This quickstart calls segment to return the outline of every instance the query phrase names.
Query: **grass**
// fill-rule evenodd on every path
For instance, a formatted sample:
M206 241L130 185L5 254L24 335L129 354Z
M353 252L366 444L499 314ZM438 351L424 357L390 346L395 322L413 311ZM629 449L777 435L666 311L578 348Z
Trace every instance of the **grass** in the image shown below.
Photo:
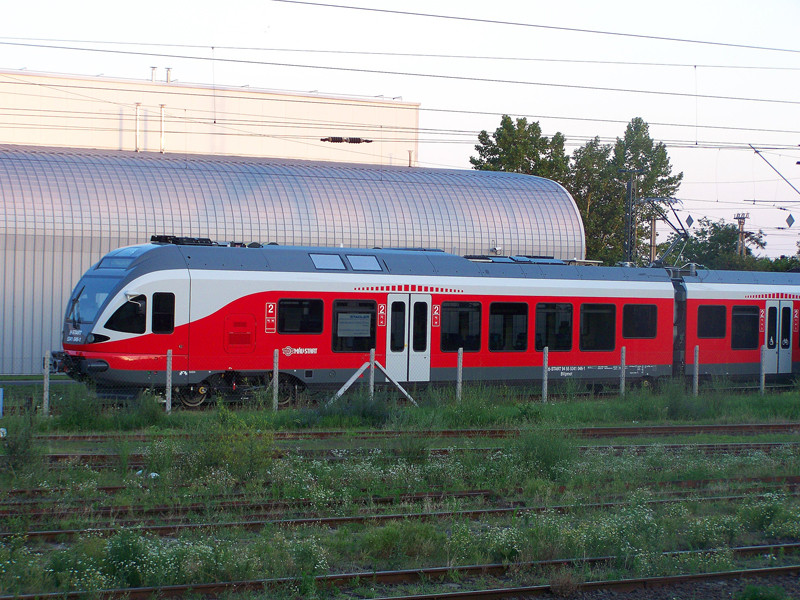
M155 396L148 395L106 412L89 396L63 399L56 416L46 419L34 413L4 418L0 424L10 432L2 444L0 488L57 488L60 506L86 497L98 505L176 505L203 501L215 493L239 492L251 500L273 498L310 500L308 514L349 515L378 510L368 498L375 496L400 498L404 492L482 488L496 491L505 503L576 505L572 512L527 513L475 520L458 517L438 522L399 518L389 523L284 529L271 525L255 533L221 528L162 539L127 528L107 539L89 535L61 546L31 548L24 538L25 520L2 527L20 534L0 542L0 592L5 594L254 578L289 577L293 583L280 595L302 597L328 594L315 588L314 576L322 573L487 562L515 563L559 557L614 555L617 561L602 574L570 569L540 575L566 595L581 581L598 576L638 576L732 568L735 562L729 550L732 545L800 538L800 500L779 491L750 495L740 502L650 504L659 493L658 482L800 473L800 451L791 446L773 453L709 456L696 451L668 452L660 439L645 452L612 455L576 450L587 442L568 437L560 430L579 426L682 422L756 422L798 419L797 394L737 395L709 390L699 398L689 397L678 383L658 390L632 390L624 397L585 398L574 392L546 405L520 390L468 387L460 403L444 389L418 396L419 408L396 402L372 402L356 392L325 408L272 411L219 404L206 411L177 411L168 417ZM113 469L99 472L77 464L58 471L46 469L39 458L44 447L32 434L71 431L181 432L188 436L162 436L140 445L126 440L110 442L120 459ZM343 439L338 461L272 458L274 429L403 429L400 439L378 440L368 449L362 441ZM489 442L498 448L490 453L432 454L433 440L413 435L415 430L512 426L521 430L519 437ZM389 508L396 513L480 507L484 501L451 499L421 503L396 503ZM597 494L621 494L625 502L605 510L587 507ZM233 510L191 515L192 521L225 521L247 516ZM130 455L144 450L146 464L142 476L131 473ZM103 497L96 488L111 483L125 486L115 497ZM760 589L741 599L780 598L778 592ZM95 519L88 513L72 519L75 526L90 527ZM696 554L663 556L669 550L701 550ZM486 445L486 440L458 441L458 445ZM55 518L47 526L64 526Z

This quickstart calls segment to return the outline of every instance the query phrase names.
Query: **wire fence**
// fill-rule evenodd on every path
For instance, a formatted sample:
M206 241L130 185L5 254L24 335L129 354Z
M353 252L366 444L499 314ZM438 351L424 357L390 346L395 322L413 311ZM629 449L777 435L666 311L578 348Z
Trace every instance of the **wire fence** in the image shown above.
M408 364L400 371L387 355L384 365L377 359L375 349L370 350L367 360L361 362L365 355L360 353L343 357L337 368L297 369L298 349L276 349L260 370L254 370L251 358L231 362L230 368L198 381L204 375L176 369L174 352L148 357L150 369L127 381L114 384L75 381L56 371L50 356L44 356L41 377L0 378L0 416L33 410L46 416L59 411L60 405L72 398L93 394L106 404L118 406L133 402L143 391L155 395L169 414L176 406L192 407L210 403L216 398L247 403L276 411L282 406L296 404L306 387L316 389L313 403L330 405L356 389L368 396L369 401L376 401L376 391L399 395L411 404L418 404L412 394L430 381L430 363ZM550 350L546 347L542 353L542 366L532 368L534 376L525 381L517 380L507 382L540 389L539 395L542 402L548 402L551 383L591 386L592 382L578 378L570 379L573 367L550 366ZM642 377L641 366L628 364L627 348L621 347L619 365L605 368L604 385L614 388L624 397L631 379L639 383ZM450 377L434 382L437 387L451 390L457 402L461 401L467 373L467 383L480 382L471 369L464 369L464 348L459 348L456 357L457 364ZM698 396L703 366L697 345L688 369L692 383L692 394ZM759 376L759 393L765 394L766 372L766 346L761 349ZM618 388L608 375L615 371Z

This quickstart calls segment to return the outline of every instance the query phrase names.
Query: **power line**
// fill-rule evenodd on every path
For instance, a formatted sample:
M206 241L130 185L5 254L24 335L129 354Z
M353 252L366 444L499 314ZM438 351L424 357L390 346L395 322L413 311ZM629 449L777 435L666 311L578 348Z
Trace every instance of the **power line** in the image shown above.
M665 91L661 90L644 90L632 88L618 88L606 86L594 86L548 82L540 82L493 78L485 78L456 75L358 68L337 66L250 60L191 56L187 55L73 47L57 45L31 44L15 42L0 42L0 45L22 46L62 50L117 54L230 63L302 69L336 71L375 75L387 75L413 77L451 81L467 81L471 82L516 85L588 91L599 91L630 94L639 94L712 100L720 100L795 105L800 105L800 100L761 98Z
M697 64L689 63L652 62L612 60L511 56L475 55L404 52L387 52L363 50L348 50L288 48L245 46L222 46L214 45L137 42L101 40L85 40L50 38L12 37L1 36L0 40L17 41L83 44L172 48L182 48L203 49L211 51L229 50L236 51L312 54L414 58L481 60L520 62L537 62L563 64L578 64L649 67L749 70L782 71L800 71L800 67L765 65Z
M389 14L479 23L497 25L501 25L580 33L659 41L696 44L723 47L787 53L796 53L800 54L800 50L741 44L650 35L566 27L479 18L416 12L334 4L296 0L274 0L272 1L291 4Z
M54 85L34 82L21 78L5 75L10 83L26 86L41 86L70 93L87 101L111 104L115 106L126 106L131 104L99 98L82 93L77 93L71 90L111 91L116 93L120 88L112 86L101 87L71 83ZM343 106L364 106L363 101L353 100L337 100L321 98L269 98L262 95L249 95L245 93L226 94L215 89L215 97L220 98L249 98L264 101L317 104ZM685 148L693 147L719 149L726 148L739 150L748 149L750 142L720 142L692 140L673 140L667 139L663 141L668 147ZM391 103L369 107L374 109L415 110L452 114L469 114L499 116L504 113L441 108L428 108ZM705 126L675 123L651 122L650 125L657 126L719 130L796 134L800 132L765 129L712 126ZM629 121L608 119L547 115L525 115L531 119L552 119L602 123L627 124ZM209 98L209 93L191 92L184 89L165 90L163 86L157 89L142 89L137 91L146 94L170 95ZM263 123L263 114L250 114L217 110L213 114L220 115L252 116L259 119L258 123ZM334 123L342 126L371 128L380 127L379 123ZM478 131L438 129L442 134L477 135ZM593 140L595 136L568 135L570 140ZM774 148L784 150L795 150L795 144L784 144ZM608 143L616 143L616 138L602 137L601 141ZM327 121L319 123L329 127L333 122ZM768 148L768 143L758 143L764 149ZM409 133L423 129L408 129ZM211 115L212 111L196 111L203 112Z

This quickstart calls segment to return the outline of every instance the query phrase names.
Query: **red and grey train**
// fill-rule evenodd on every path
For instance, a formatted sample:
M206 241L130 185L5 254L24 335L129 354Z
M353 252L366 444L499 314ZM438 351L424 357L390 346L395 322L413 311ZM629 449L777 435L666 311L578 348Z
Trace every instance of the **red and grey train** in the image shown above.
M100 389L164 387L167 350L172 350L173 386L186 405L200 404L209 394L228 392L271 379L274 350L279 349L279 384L294 388L339 387L376 351L376 358L397 382L438 383L456 380L458 348L463 348L463 380L531 384L542 379L543 349L548 348L550 378L583 380L591 386L618 379L622 347L626 348L626 377L635 381L694 374L694 347L699 347L699 376L755 377L760 373L762 345L768 377L791 376L800 372L800 275L788 274L570 265L561 261L526 257L462 257L435 250L219 245L206 239L154 236L151 243L113 250L92 267L77 284L66 310L59 364L73 378L93 380Z

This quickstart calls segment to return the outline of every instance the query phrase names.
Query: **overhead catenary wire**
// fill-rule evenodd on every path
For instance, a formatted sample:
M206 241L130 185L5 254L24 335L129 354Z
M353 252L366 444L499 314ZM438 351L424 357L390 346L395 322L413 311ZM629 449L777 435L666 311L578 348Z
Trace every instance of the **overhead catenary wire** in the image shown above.
M669 147L722 148L741 150L749 149L751 141L724 142L711 140L682 139L666 139L662 141ZM119 87L109 85L102 87L71 83L54 85L48 83L46 87L73 93L74 90L105 91L119 91ZM257 98L261 101L316 103L343 105L350 105L349 101L338 101L314 98L291 99L283 98L265 98L261 95L254 95L249 98ZM616 123L623 124L628 121L552 115L527 115L533 119L549 119L574 120L580 122ZM477 136L477 130L422 129L422 128L404 130L411 132L434 132L445 135ZM208 93L193 92L183 89L172 91L143 89L137 91L147 94L172 94L179 96L209 97ZM501 114L478 111L465 111L457 109L413 107L409 109L461 114L467 112L496 115ZM350 127L377 128L380 123L351 123L324 121L319 121L320 125L331 126L341 125ZM127 104L107 99L92 97L82 94L76 95L88 101L111 104L118 106ZM42 84L13 77L6 74L0 74L0 77L14 81L23 86L38 86ZM794 144L771 145L766 142L757 142L763 149L772 148L784 150L796 148ZM214 115L218 121L227 115L245 116L238 112L225 112L218 109L212 112L204 111L209 115ZM692 124L653 122L652 125L681 128L695 128ZM591 140L596 136L586 135L568 134L568 144L575 146L570 140ZM217 89L216 98L241 98L241 94L222 94ZM264 124L263 115L249 115L260 120L251 124ZM724 126L700 127L711 130L727 130ZM800 133L791 131L765 130L766 133ZM616 138L605 137L600 140L605 143L614 143ZM754 128L739 128L735 127L731 130L760 131ZM389 108L403 110L405 105L396 105ZM353 105L363 106L363 102L353 101ZM456 143L472 143L474 142L456 140ZM387 131L400 131L396 128L388 128ZM115 115L114 119L119 119L119 115Z
M549 25L454 15L443 15L439 14L397 10L317 2L312 2L305 0L272 0L276 2L289 4L370 12L401 16L408 16L496 25L531 28L556 31L617 37L690 44L694 44L723 47L774 52L800 54L800 49L793 49L744 44L682 38L633 33Z
M96 49L45 44L31 44L16 42L0 42L0 45L25 46L63 50L144 56L187 60L208 61L301 69L334 71L378 75L387 75L458 81L554 88L562 89L631 94L638 94L699 99L763 103L784 105L800 105L800 100L769 98L760 98L726 95L701 94L663 90L648 90L632 88L622 88L607 86L595 86L539 81L530 81L496 78L475 77L438 73L425 73L409 71L398 71L326 65L253 60L206 57L125 50Z
M543 57L523 56L470 55L458 54L411 52L386 52L370 50L352 50L274 47L209 45L205 44L183 44L156 42L105 40L92 40L49 38L16 37L0 36L0 44L5 41L14 42L37 42L123 46L200 49L212 51L219 51L223 50L234 51L351 56L372 56L406 58L478 60L520 62L536 62L562 64L580 64L644 67L686 68L781 71L800 71L800 67L761 64L759 65L667 62Z

